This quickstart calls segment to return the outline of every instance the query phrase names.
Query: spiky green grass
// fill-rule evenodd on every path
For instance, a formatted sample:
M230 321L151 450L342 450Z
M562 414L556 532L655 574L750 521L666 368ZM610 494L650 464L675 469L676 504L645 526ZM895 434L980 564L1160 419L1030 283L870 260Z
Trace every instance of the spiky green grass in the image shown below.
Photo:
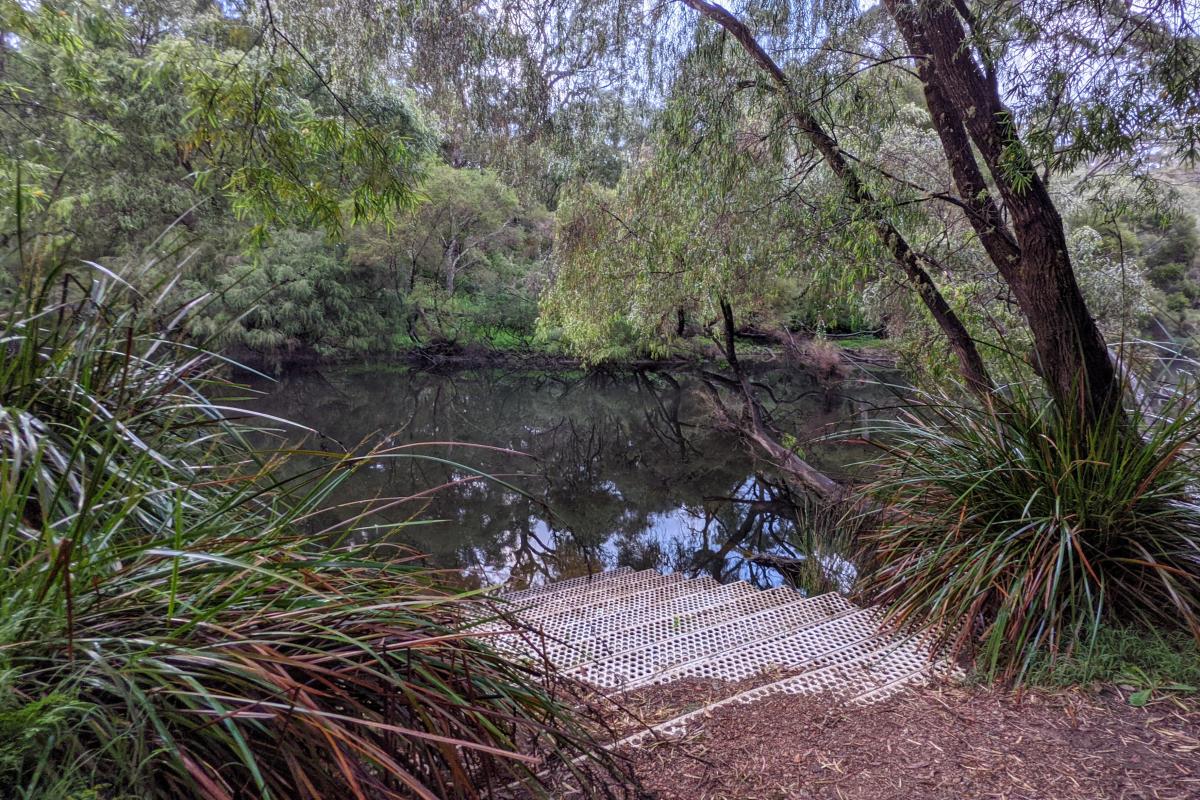
M1161 700L1180 700L1192 703L1200 693L1200 647L1194 638L1180 631L1163 632L1130 627L1104 626L1090 644L1052 662L1047 658L1035 659L1026 676L1030 684L1054 687L1124 686L1126 701L1137 706Z
M370 510L316 542L299 536L331 491L364 463L363 457L331 456L328 468L299 474L256 459L223 409L205 399L217 378L213 360L176 340L170 325L180 317L99 271L83 281L56 275L35 290L19 293L0 319L0 732L0 796L23 798L409 798L476 797L519 781L533 794L552 795L543 767L585 756L574 771L614 768L567 709L578 702L569 683L549 681L536 665L514 662L464 632L471 621L495 612L482 597L445 589L443 578L409 561L352 544L354 526L370 524Z
M877 433L887 448L874 492L889 507L885 523L870 539L873 565L866 586L872 598L889 606L893 620L936 632L954 652L973 655L984 675L1020 679L1032 665L1090 648L1105 623L1132 624L1146 629L1183 630L1200 640L1200 474L1196 448L1200 438L1200 412L1182 397L1151 413L1134 409L1125 422L1110 422L1086 429L1041 399L1014 386L1010 396L989 408L955 403L946 398L928 398Z

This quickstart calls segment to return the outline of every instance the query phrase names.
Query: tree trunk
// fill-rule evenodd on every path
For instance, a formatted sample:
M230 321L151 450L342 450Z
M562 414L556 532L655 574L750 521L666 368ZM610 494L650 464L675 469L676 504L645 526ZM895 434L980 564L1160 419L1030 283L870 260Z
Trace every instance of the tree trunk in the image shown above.
M681 0L688 6L720 25L739 42L755 63L769 75L789 105L791 114L799 129L842 183L848 197L860 207L870 210L874 207L874 198L863 184L838 145L815 117L804 109L794 88L782 70L758 43L748 27L723 7L701 0ZM922 260L891 222L872 210L872 220L882 240L948 341L958 360L961 374L970 388L985 397L995 388L972 337L957 315L949 305L922 264Z
M1122 387L1102 334L1086 306L1071 266L1062 219L1047 189L1020 140L1012 114L1001 102L996 76L973 57L964 26L965 5L961 11L944 0L885 0L885 6L917 60L930 114L970 220L992 262L1013 292L1033 335L1037 370L1062 410L1077 410L1085 424L1122 411ZM972 142L980 154L1013 224L1011 234L975 159Z
M459 256L459 250L458 243L452 240L448 246L444 254L444 284L447 295L452 296L454 292L457 267Z
M777 435L763 419L762 410L740 365L736 350L736 330L732 308L726 300L722 299L721 304L724 343L722 347L741 394L749 426L742 426L742 432L775 462L778 467L798 480L824 500L830 500L843 496L844 490L841 485L808 463L780 442Z

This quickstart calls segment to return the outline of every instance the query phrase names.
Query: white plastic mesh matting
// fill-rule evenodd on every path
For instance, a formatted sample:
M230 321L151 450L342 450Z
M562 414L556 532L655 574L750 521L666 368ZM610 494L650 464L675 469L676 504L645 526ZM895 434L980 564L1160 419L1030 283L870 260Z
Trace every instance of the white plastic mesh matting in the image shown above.
M561 600L554 598L542 603L527 599L513 606L514 616L536 632L536 636L523 635L528 647L544 652L560 667L564 664L559 658L579 658L585 660L630 649L634 644L647 644L743 613L795 600L797 595L788 589L761 592L744 582L720 584L708 576L689 580L638 573L598 593L574 594ZM494 630L505 627L496 623Z
M637 595L619 600L596 613L583 615L565 614L542 620L540 629L546 634L545 653L560 668L608 656L638 646L648 644L729 618L750 602L760 605L786 602L786 597L766 597L744 583L721 585L709 579L705 581L688 581L669 586L658 587Z
M746 676L738 666L738 659L755 643L765 638L778 636L780 632L797 631L826 621L850 610L849 604L835 594L805 600L791 590L782 589L796 598L782 605L767 602L766 592L739 602L742 608L725 620L632 648L573 671L577 675L600 687L627 690L648 683L689 676L735 680ZM785 653L775 660L760 659L763 663L750 674L772 666L788 666ZM729 663L727 668L705 668L709 663ZM688 665L695 665L698 669L687 671Z
M595 614L593 607L610 603L615 599L637 594L657 586L679 583L684 579L674 575L664 576L653 570L634 572L625 567L609 573L595 573L550 584L546 586L497 595L498 600L529 629L513 635L501 637L497 640L504 648L521 649L514 641L520 639L542 638L543 620L562 613ZM489 633L511 630L511 626L502 621L480 623L471 629L477 633Z
M528 630L518 634L500 633L501 646L513 652L538 653L560 669L607 691L620 691L687 678L709 678L741 682L768 673L790 673L787 677L773 680L630 737L623 744L634 744L648 735L677 733L715 708L726 704L750 702L774 694L834 693L853 703L874 702L936 674L953 672L920 643L882 631L877 610L858 608L835 593L807 598L786 587L761 591L744 583L720 584L708 577L691 579L645 571L620 570L501 595ZM481 631L508 631L494 623L478 626Z

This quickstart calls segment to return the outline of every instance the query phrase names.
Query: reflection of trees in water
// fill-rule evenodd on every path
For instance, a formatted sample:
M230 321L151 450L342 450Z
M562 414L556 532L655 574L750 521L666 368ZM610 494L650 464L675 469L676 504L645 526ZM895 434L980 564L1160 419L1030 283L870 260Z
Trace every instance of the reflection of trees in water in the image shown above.
M462 565L484 580L552 578L620 564L708 572L722 580L737 575L769 583L766 568L746 560L749 552L784 552L798 527L787 489L756 471L751 457L730 435L709 428L703 399L689 377L659 374L515 375L496 372L443 375L390 371L305 373L285 377L258 406L264 411L302 421L337 443L415 447L367 468L343 485L337 501L413 497L380 514L380 522L422 521L398 531L397 538L428 553L437 564ZM839 411L823 394L809 408L804 424L822 425ZM805 387L782 386L778 391L800 397ZM504 481L473 480L475 469ZM445 487L430 496L414 497L434 486ZM524 455L479 448L471 444L520 452Z
M810 593L847 590L855 577L853 556L862 522L855 507L832 505L813 495L798 491L759 472L746 481L733 496L713 498L691 541L678 541L672 568L694 574L706 573L723 582L742 578L765 588L787 582Z
M688 555L692 571L709 573L718 581L741 576L747 571L752 579L759 568L749 559L752 553L771 551L786 545L796 528L796 520L790 491L785 485L775 484L760 473L742 485L734 495L709 499L715 503L712 511L707 513L701 530L702 542Z

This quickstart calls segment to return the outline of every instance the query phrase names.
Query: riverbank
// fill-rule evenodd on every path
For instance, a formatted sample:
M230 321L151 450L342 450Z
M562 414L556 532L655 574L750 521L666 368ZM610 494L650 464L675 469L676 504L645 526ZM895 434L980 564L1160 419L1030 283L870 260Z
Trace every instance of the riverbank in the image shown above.
M1095 800L1099 798L1149 798L1179 800L1200 796L1200 709L1167 699L1139 708L1129 706L1127 695L1115 687L1096 693L1079 690L1013 692L996 688L926 687L865 707L843 707L827 697L778 695L751 704L720 707L678 739L663 740L624 752L649 795L657 800L781 800L801 797L811 800L961 800L965 798L1005 798L1009 800ZM653 708L657 698L644 695L641 702Z
M719 348L705 340L686 340L663 357L621 357L591 365L553 346L535 344L500 347L484 342L434 342L371 355L365 358L367 363L403 365L430 370L459 370L497 368L553 371L589 368L616 370L666 371L706 367L725 363ZM804 351L798 353L796 348L764 343L759 336L748 336L740 359L746 366L777 366L782 362L802 363L827 372L838 359L845 359L848 363L883 368L895 368L895 358L888 347L887 340L860 336L841 339L806 339ZM345 357L323 356L311 351L263 352L234 348L224 354L235 362L269 373L298 369L343 367L365 363L363 354L349 354Z

